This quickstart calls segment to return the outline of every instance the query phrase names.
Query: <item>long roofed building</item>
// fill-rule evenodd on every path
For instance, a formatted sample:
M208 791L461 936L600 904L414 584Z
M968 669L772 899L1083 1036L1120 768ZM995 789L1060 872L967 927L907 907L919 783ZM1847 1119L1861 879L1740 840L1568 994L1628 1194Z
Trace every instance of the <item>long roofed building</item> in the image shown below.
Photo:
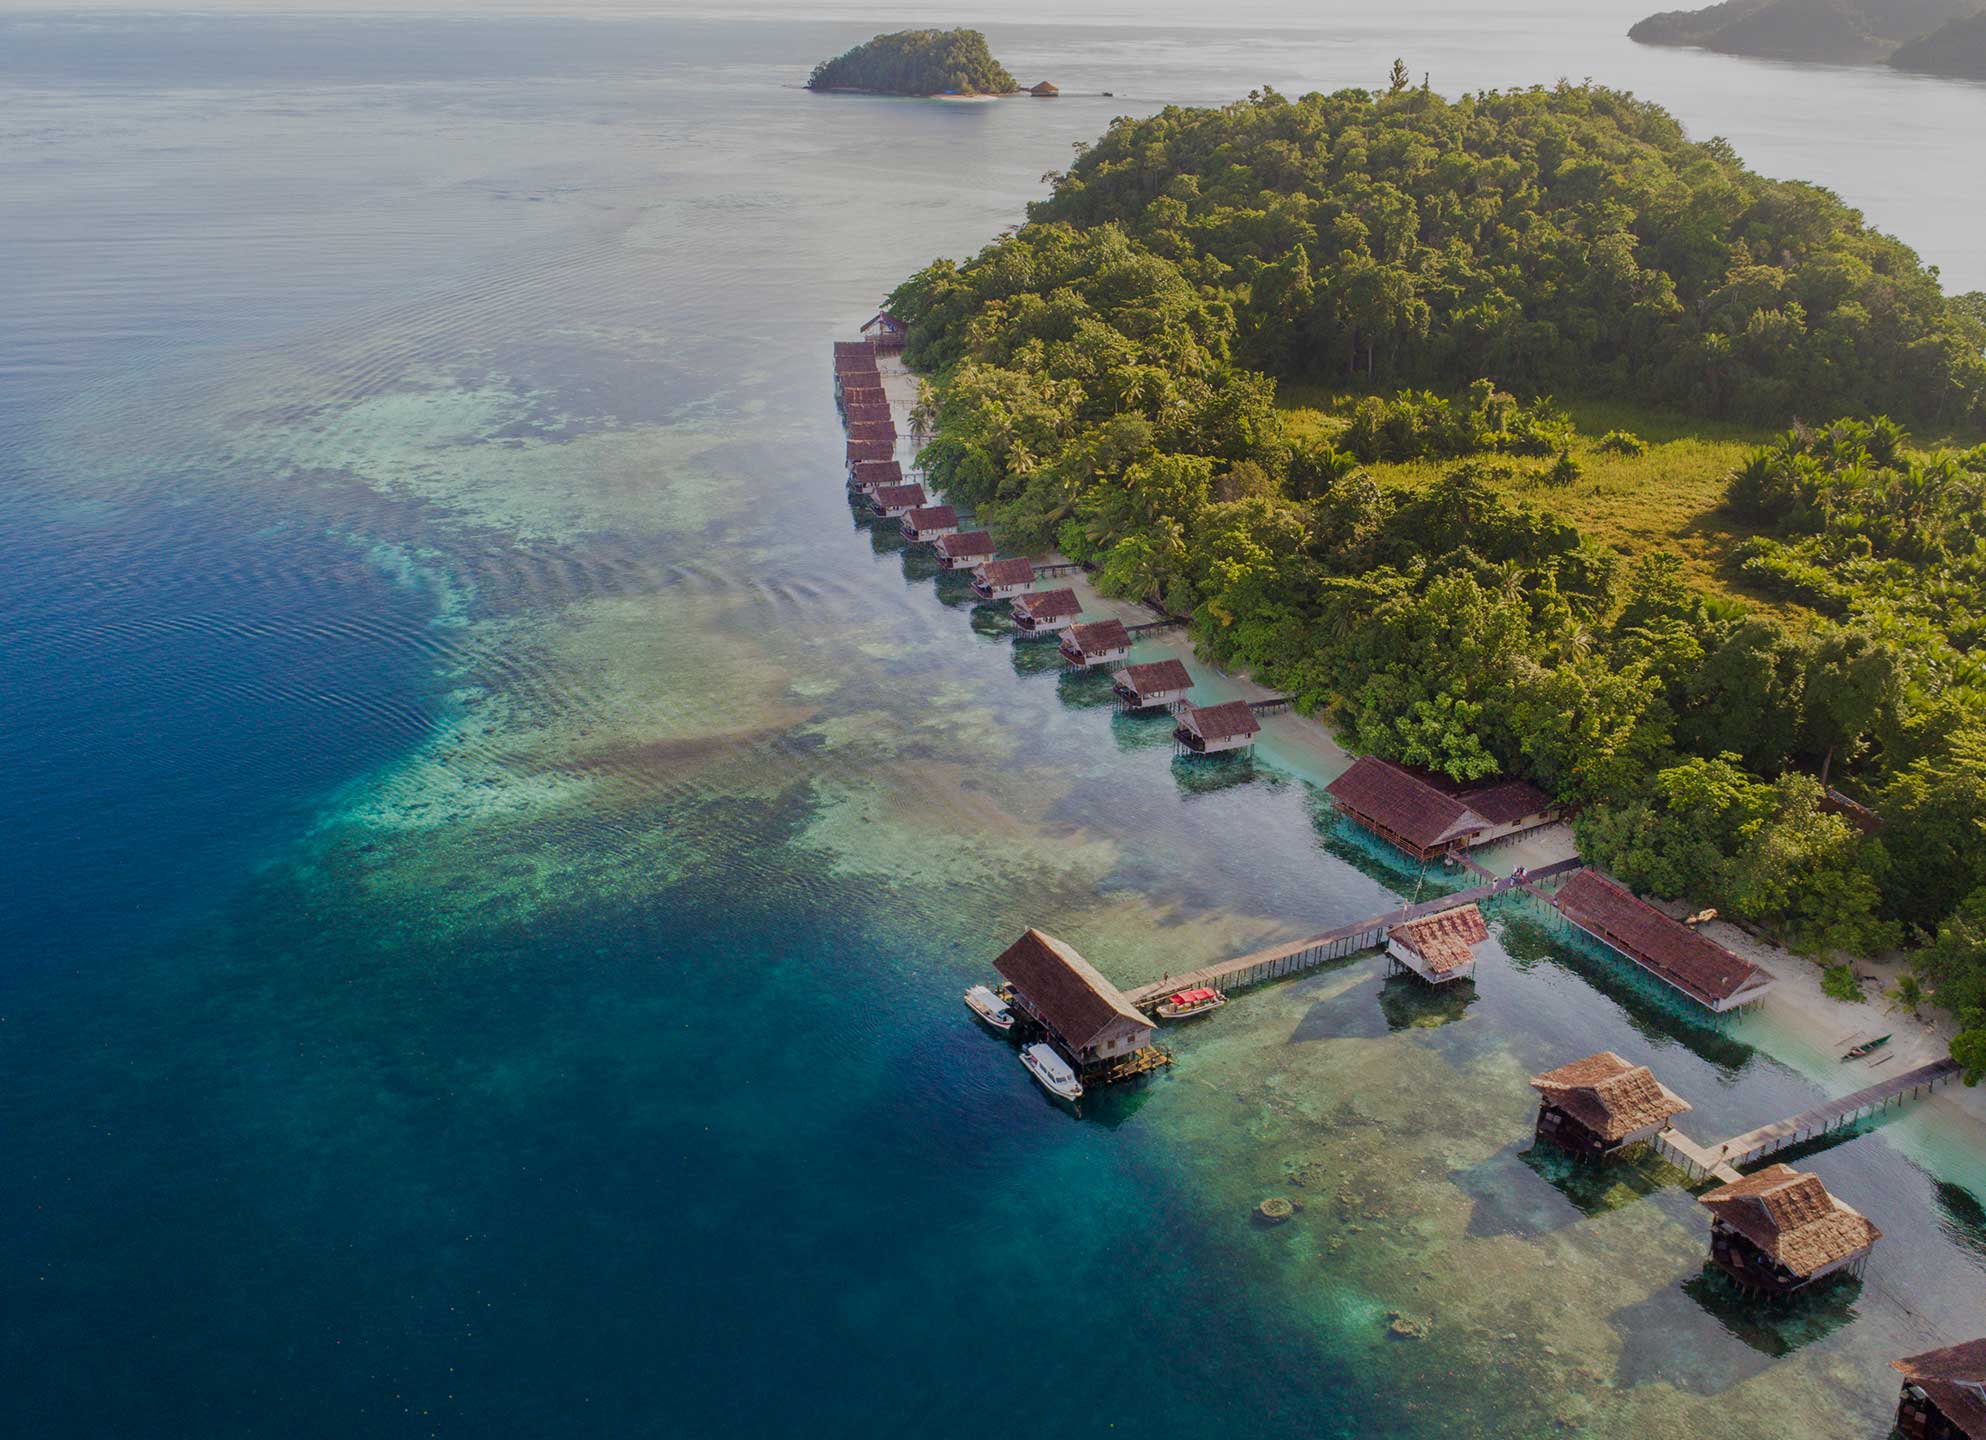
M1074 625L1064 632L1059 647L1062 655L1069 664L1081 668L1118 662L1128 658L1132 645L1131 639L1122 621L1112 618L1101 621Z
M1845 1272L1858 1274L1882 1232L1875 1224L1829 1192L1817 1176L1776 1164L1698 1197L1712 1215L1712 1262L1747 1289L1773 1294L1791 1294L1826 1276Z
M1491 785L1466 788L1441 783L1422 773L1373 756L1362 756L1326 787L1337 809L1359 825L1424 863L1452 852L1513 835L1557 819L1557 809L1547 795L1523 781L1502 781Z
M1553 907L1570 922L1632 960L1644 970L1697 1003L1719 1014L1760 1000L1775 978L1769 973L1644 902L1612 878L1588 867L1571 874L1552 898Z
M1207 755L1249 747L1262 726L1246 700L1233 700L1209 706L1182 705L1178 711L1178 722L1174 731L1175 742L1191 755Z
M1035 568L1031 561L1023 557L990 560L976 568L972 585L973 592L981 598L990 600L1007 599L1023 594L1034 584Z
M1119 1061L1149 1046L1154 1032L1153 1022L1131 1005L1124 995L1069 944L1032 927L993 962L996 970L1012 987L1013 1003L1039 1024L1080 1070Z
M1658 1081L1647 1066L1633 1065L1612 1051L1604 1051L1533 1077L1530 1083L1541 1095L1536 1137L1585 1159L1609 1156L1632 1145L1653 1140L1675 1116L1693 1108Z
M957 532L940 537L935 547L940 566L944 570L958 570L971 569L992 559L997 551L991 534L983 530Z

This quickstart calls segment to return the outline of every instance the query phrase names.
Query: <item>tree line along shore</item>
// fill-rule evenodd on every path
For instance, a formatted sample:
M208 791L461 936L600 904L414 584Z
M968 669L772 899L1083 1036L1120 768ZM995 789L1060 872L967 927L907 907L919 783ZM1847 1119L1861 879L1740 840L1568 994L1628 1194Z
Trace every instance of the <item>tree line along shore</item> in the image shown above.
M890 297L927 390L926 473L1022 551L1050 546L1095 566L1098 589L1189 616L1201 652L1293 695L1359 750L1461 779L1522 775L1578 808L1581 853L1643 892L1712 904L1826 964L1830 986L1853 989L1849 958L1906 946L1917 963L1897 999L1945 1006L1961 1019L1954 1050L1976 1079L1986 1064L1986 674L1975 656L1985 618L1986 296L1947 296L1915 255L1821 188L1754 175L1725 142L1692 143L1662 109L1594 85L1442 98L1397 67L1389 87L1121 119L1082 154L1020 228L965 262L935 261Z

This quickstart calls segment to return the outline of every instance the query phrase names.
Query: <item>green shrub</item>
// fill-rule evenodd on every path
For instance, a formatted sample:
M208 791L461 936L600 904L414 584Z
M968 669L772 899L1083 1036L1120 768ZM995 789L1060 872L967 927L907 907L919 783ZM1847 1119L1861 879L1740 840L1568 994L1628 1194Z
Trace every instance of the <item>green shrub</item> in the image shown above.
M1608 432L1596 442L1596 449L1628 457L1639 457L1649 450L1649 444L1633 432L1616 429Z

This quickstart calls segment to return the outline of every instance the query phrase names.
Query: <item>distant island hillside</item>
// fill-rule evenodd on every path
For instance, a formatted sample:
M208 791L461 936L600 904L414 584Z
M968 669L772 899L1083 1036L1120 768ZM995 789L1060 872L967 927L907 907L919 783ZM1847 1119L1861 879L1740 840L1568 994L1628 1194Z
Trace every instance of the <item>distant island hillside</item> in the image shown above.
M1939 75L1986 80L1986 10L1976 14L1950 22L1926 36L1903 46L1889 58L1889 64L1895 68Z
M1019 87L1013 76L990 55L984 35L976 30L962 29L947 31L923 30L883 34L815 67L807 86L814 90L851 90L900 95L1003 95L1019 93Z
M1838 63L1881 63L1950 22L1971 17L1980 10L1979 0L1727 0L1701 10L1664 12L1648 17L1629 29L1630 38L1645 44L1701 47L1726 53L1760 57Z

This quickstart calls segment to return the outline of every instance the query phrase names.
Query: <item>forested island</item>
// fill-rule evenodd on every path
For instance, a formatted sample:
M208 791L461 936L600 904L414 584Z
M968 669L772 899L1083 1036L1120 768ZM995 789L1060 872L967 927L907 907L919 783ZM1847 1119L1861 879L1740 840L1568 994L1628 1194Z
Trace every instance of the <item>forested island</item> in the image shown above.
M1890 57L1888 63L1896 68L1958 78L1986 79L1986 9L1978 13L1950 21L1931 33L1902 46Z
M879 36L815 67L807 84L813 90L852 90L907 96L963 95L1005 95L1018 93L1019 87L1011 74L992 57L982 32L961 28L948 31L923 30L896 32Z
M1203 653L1290 692L1358 749L1462 778L1521 774L1581 806L1581 852L1646 892L1710 902L1830 964L1830 986L1854 987L1843 958L1910 942L1922 964L1899 998L1914 1006L1926 989L1965 1020L1957 1053L1986 1070L1986 547L1986 446L1971 441L1986 421L1986 298L1948 298L1913 253L1821 188L1754 175L1725 142L1692 143L1662 109L1592 85L1443 99L1396 69L1391 90L1287 99L1268 91L1218 111L1175 108L1111 126L1012 233L963 264L942 259L902 284L888 304L910 324L909 362L929 380L929 477L1022 549L1050 546L1096 566L1098 587L1188 616Z
M1986 77L1986 26L1982 26L1980 0L1726 0L1701 10L1656 13L1631 27L1630 38L1646 44L1692 46L1748 56L1841 63L1887 63L1898 68L1961 76Z

